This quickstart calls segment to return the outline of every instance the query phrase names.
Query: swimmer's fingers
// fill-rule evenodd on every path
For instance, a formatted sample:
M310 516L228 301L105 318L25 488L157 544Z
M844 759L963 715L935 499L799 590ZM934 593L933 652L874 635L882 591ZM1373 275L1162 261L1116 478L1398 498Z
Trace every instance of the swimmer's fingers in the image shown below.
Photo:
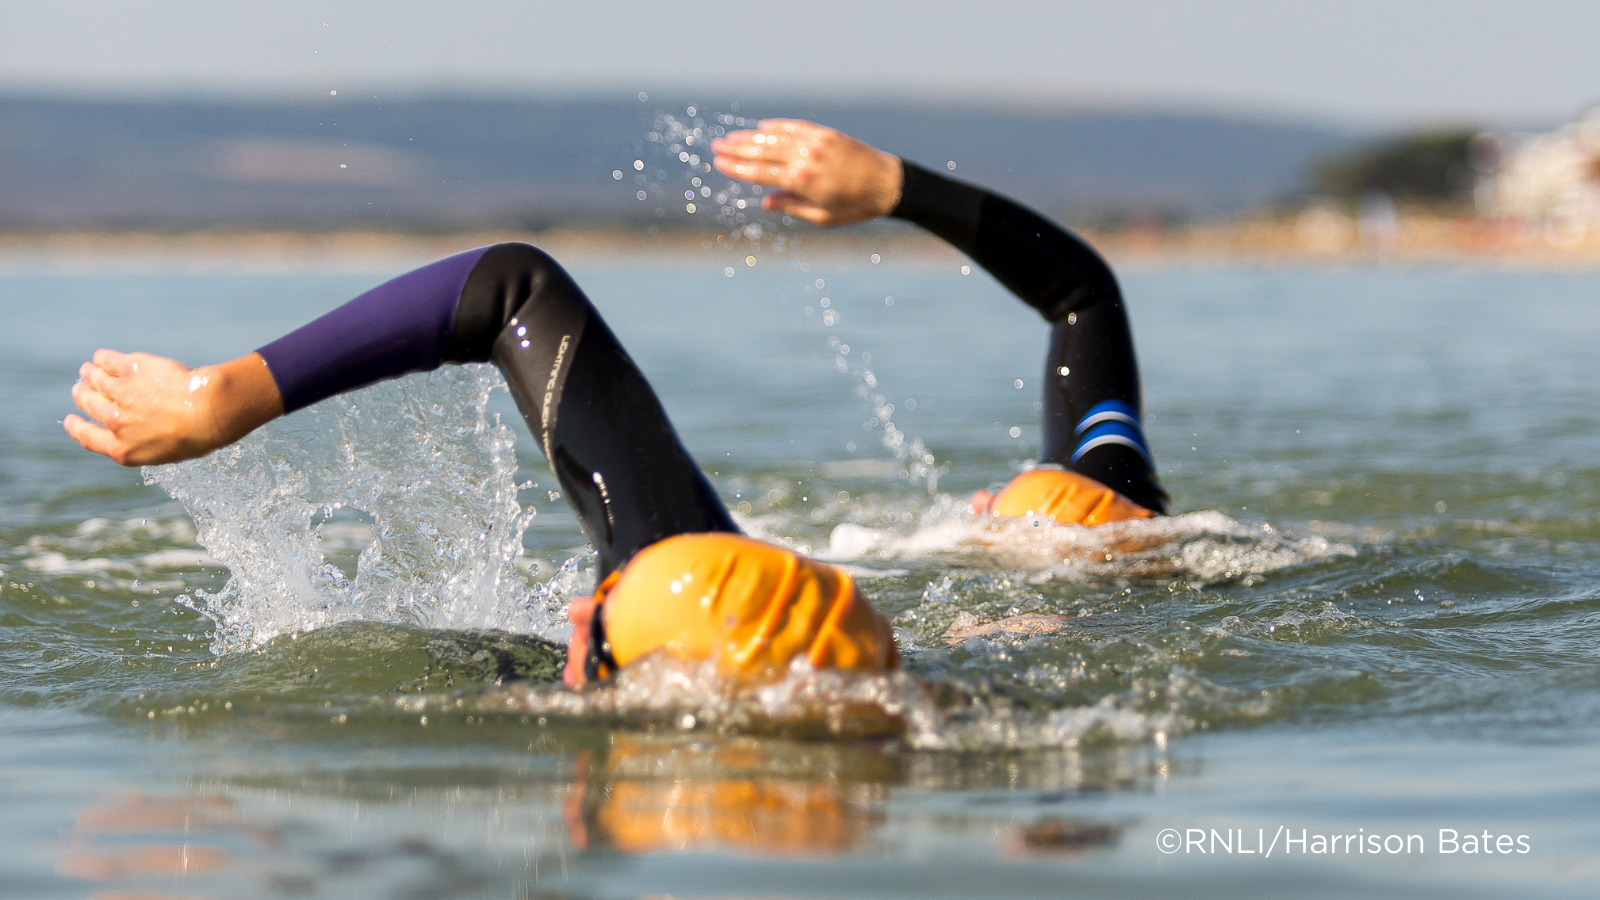
M93 354L92 363L113 377L120 376L135 368L135 354L129 354L107 349L99 349Z
M796 155L792 143L787 141L780 143L775 139L770 141L765 133L753 131L734 132L713 141L712 149L717 156L736 157L741 160L755 162L785 162Z
M74 414L66 417L63 422L64 428L71 437L87 450L106 456L120 464L127 465L125 448L108 429L94 424Z
M718 162L729 157L753 167L775 166L780 169L791 168L808 157L813 149L831 140L847 139L841 133L807 122L796 120L765 120L759 130L744 130L733 132L713 142L713 150L719 158ZM758 168L747 168L733 172L719 164L724 173L747 180L763 173L776 171Z
M579 597L570 602L567 612L568 619L575 625L587 626L592 618L596 604L595 598L591 597Z
M593 597L580 597L573 600L569 605L567 613L569 621L574 625L568 643L566 664L563 671L563 681L566 685L574 687L585 683L584 669L588 654L588 638L592 620L596 613L597 603Z
M762 120L757 127L763 133L776 137L804 141L812 140L823 133L836 131L806 120L776 118Z
M980 490L975 492L970 501L970 508L975 515L987 515L990 511L991 505L995 498L995 494L987 490Z
M791 186L795 178L795 169L785 163L757 162L749 162L719 155L713 162L715 168L724 175L753 184L786 188Z
M75 404L94 420L108 426L114 425L120 417L116 404L100 392L84 382L74 383L71 391Z
M804 220L813 224L825 227L837 224L836 216L829 208L807 201L797 194L786 190L763 198L763 209Z
M104 368L92 362L85 363L80 367L79 374L80 380L101 394L114 400L116 396L115 392L120 383L120 378L112 374Z

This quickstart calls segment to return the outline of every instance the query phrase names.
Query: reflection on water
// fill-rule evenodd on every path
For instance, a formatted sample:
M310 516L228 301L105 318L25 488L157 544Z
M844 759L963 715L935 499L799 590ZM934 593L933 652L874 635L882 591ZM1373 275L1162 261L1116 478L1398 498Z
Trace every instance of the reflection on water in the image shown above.
M146 876L198 874L218 870L230 863L227 849L206 843L208 834L239 830L237 809L226 796L152 797L143 793L130 793L80 813L71 832L66 852L58 859L56 871L64 876L99 881L123 881ZM271 833L250 835L263 842L271 842ZM163 840L179 839L174 843L154 843Z
M880 782L805 779L804 767L778 758L762 741L747 739L718 742L618 733L604 751L586 751L578 756L578 780L565 808L571 843L577 848L604 847L630 853L717 849L770 853L834 853L862 847L874 827L882 823L886 786Z
M1144 790L1180 769L1167 756L1125 751L1018 756L995 765L973 765L938 756L885 754L870 745L644 732L572 731L535 726L523 762L505 753L491 756L475 778L459 770L430 788L429 747L397 747L377 768L319 773L292 762L304 748L289 744L282 766L228 776L202 764L190 791L109 793L78 812L55 857L55 872L66 880L97 885L96 897L433 896L542 896L547 889L564 893L605 877L613 855L714 852L758 859L826 860L833 857L898 855L907 834L942 835L980 858L1070 861L1117 848L1131 819L1096 816L1093 806L1106 792ZM956 809L929 805L920 797L956 790L972 795ZM444 744L466 739L472 728L463 725L444 734ZM397 795L391 787L398 778L419 785ZM514 741L502 733L490 744L509 750ZM190 739L203 744L217 735L193 734Z

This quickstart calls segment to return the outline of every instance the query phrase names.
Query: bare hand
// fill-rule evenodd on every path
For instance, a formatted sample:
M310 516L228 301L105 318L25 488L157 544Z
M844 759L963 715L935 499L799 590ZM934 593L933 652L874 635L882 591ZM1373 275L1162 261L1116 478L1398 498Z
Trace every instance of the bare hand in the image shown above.
M715 168L727 176L780 190L763 198L763 208L827 227L851 224L890 214L898 203L904 174L899 159L835 130L804 121L777 119L762 121L758 129L733 132L713 142Z
M221 365L192 369L173 360L144 353L125 353L101 349L80 368L80 381L71 388L77 406L95 421L69 414L63 423L67 432L84 447L126 466L155 465L198 457L228 444L283 413L282 398L263 359L256 353Z
M569 639L566 663L563 673L563 680L566 685L575 687L585 683L584 669L588 654L588 644L592 620L597 611L597 604L593 597L579 597L569 603L568 617L574 628Z

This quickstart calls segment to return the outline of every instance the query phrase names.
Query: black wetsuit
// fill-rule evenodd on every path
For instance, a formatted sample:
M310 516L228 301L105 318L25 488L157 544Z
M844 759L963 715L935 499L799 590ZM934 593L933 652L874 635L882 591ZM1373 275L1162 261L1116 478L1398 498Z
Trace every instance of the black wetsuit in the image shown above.
M1100 482L1154 512L1166 513L1168 496L1159 483L1143 431L1140 380L1129 326L1117 280L1104 260L1083 241L1060 226L1009 199L905 162L901 200L891 215L919 225L965 253L1052 324L1044 377L1042 462L1058 464Z

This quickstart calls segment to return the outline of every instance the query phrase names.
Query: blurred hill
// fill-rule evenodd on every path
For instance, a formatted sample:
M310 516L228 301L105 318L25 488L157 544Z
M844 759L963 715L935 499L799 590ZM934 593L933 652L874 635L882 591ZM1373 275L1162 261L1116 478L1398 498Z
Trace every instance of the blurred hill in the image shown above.
M330 97L303 103L139 101L99 102L50 99L0 99L0 230L259 228L326 229L352 227L429 231L505 226L536 229L556 224L636 225L659 223L658 202L638 202L632 179L614 180L612 173L655 150L647 138L665 112L684 119L685 107L677 104L493 99L432 99L402 102ZM802 116L838 127L886 149L937 168L957 160L957 175L1001 189L1067 221L1113 223L1134 216L1175 221L1223 217L1300 191L1312 163L1358 137L1341 128L1232 116L1166 112L1062 111L801 102L763 105L746 103L737 116ZM704 118L735 106L706 104L696 111ZM660 154L650 166L673 164Z

